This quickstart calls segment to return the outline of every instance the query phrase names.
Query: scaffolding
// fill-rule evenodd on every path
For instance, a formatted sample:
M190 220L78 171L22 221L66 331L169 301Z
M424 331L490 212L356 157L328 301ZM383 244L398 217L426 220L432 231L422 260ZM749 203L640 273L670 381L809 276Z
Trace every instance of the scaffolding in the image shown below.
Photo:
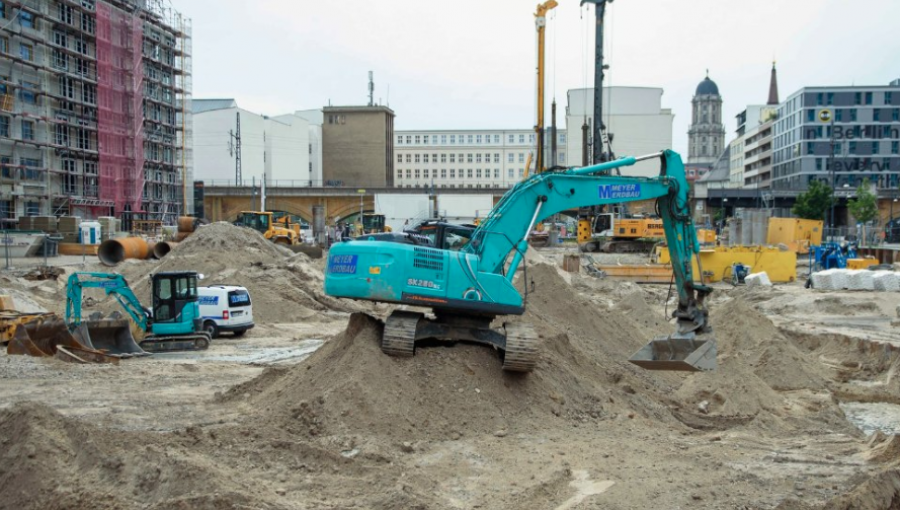
M0 215L5 219L21 215L77 215L87 218L112 215L140 216L174 225L178 216L191 209L192 182L191 65L191 24L165 0L5 0L5 16L0 34L8 42L0 59Z

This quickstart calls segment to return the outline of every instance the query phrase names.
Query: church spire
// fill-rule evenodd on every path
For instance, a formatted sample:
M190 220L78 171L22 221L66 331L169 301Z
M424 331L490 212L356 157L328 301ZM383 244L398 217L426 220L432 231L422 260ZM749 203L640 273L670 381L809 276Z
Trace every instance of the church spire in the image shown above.
M771 105L774 106L779 104L776 65L775 61L773 61L770 83L768 99L767 105Z

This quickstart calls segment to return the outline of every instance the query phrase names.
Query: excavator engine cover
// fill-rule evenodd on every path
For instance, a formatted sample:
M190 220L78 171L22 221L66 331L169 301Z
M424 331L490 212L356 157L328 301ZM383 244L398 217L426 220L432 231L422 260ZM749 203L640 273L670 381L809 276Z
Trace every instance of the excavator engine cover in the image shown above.
M628 359L632 363L648 370L685 371L693 372L702 371L711 371L716 369L716 358L717 350L715 340L711 338L705 338L701 339L694 336L687 336L681 337L674 335L655 338Z
M126 319L118 319L108 318L84 321L75 328L74 335L81 343L89 348L104 352L117 357L126 357L146 356L150 355L137 344L131 332L130 322Z

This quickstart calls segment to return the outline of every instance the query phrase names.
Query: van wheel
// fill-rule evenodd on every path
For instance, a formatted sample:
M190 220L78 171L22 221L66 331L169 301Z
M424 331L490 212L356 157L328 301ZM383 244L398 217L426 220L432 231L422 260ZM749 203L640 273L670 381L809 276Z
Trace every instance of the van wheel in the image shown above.
M206 321L203 326L203 330L213 339L217 338L219 333L217 325L212 321Z
M242 337L248 331L245 329L240 329L242 330L237 330L233 332L235 338L236 337Z

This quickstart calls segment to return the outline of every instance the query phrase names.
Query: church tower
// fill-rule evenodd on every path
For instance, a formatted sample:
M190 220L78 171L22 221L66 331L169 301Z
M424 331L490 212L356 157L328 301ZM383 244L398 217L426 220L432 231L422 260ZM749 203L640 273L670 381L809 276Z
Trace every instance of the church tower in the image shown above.
M707 76L697 87L695 95L692 100L692 122L689 131L689 143L688 164L700 166L712 166L724 150L725 142L725 130L722 120L722 100L716 83L709 78L707 70Z

